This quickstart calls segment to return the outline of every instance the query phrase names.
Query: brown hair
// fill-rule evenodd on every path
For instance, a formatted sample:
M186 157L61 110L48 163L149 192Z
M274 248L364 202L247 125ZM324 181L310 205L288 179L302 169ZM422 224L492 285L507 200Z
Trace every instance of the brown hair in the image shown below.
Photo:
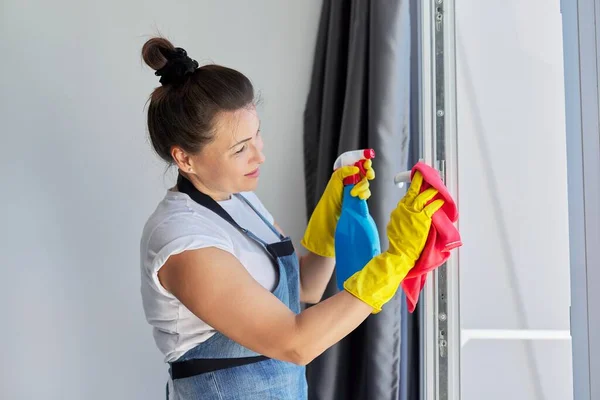
M168 163L172 165L171 149L175 145L192 154L199 152L203 146L213 140L215 118L220 112L237 110L254 104L254 89L248 78L236 70L222 66L211 64L198 68L177 83L166 83L156 88L150 96L148 112L148 126L150 138L154 149L159 156ZM147 41L142 48L142 56L146 64L155 70L161 70L168 62L167 56L177 50L171 42L164 38L156 37Z

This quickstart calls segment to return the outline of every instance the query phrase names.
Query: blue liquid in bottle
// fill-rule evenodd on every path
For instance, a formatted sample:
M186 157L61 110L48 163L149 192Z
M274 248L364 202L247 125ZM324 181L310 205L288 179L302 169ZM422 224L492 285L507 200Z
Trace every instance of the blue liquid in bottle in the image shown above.
M381 253L381 249L380 240L376 224L369 212L367 201L351 195L350 192L355 184L348 184L344 189L341 212L336 228L335 235L336 273L336 278L338 289L343 291L343 283L349 278L364 267L373 257Z

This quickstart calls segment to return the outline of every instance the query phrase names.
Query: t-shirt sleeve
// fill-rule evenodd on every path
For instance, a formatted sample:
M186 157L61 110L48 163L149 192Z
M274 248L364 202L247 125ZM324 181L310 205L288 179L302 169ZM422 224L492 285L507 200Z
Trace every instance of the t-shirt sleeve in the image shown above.
M274 222L274 218L272 215L266 208L255 193L253 192L245 192L241 194L246 198L246 199L250 201L253 206L272 224Z
M168 294L161 284L158 278L158 272L170 256L181 253L185 251L211 247L217 248L235 255L233 242L227 233L213 221L193 213L174 216L162 222L152 233L148 242L148 255L147 271L159 291Z

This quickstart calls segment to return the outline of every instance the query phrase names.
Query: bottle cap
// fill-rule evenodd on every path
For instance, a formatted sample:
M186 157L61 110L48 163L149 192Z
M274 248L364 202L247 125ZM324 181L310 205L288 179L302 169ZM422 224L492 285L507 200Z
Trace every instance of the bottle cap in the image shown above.
M365 159L371 159L375 158L375 153L374 149L365 149L363 154Z

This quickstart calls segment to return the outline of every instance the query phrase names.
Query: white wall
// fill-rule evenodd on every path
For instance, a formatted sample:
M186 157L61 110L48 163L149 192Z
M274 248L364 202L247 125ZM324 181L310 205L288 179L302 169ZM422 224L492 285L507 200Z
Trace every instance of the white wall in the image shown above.
M262 95L261 115L267 160L258 193L284 229L298 241L305 223L302 153L302 119L320 10L320 1L237 0L217 1L39 1L4 0L0 7L0 119L2 123L0 173L0 244L0 268L4 288L0 292L2 319L0 331L0 386L2 399L163 399L166 369L143 316L139 291L139 238L144 221L173 181L147 143L144 104L158 80L143 64L139 54L143 42L158 29L201 62L211 60L246 72Z
M465 245L460 251L460 307L463 345L461 353L461 391L463 400L497 400L509 398L516 400L566 400L572 398L571 345L569 338L569 258L562 39L559 0L508 0L500 2L485 2L474 0L456 0L459 199L461 210L460 228Z

